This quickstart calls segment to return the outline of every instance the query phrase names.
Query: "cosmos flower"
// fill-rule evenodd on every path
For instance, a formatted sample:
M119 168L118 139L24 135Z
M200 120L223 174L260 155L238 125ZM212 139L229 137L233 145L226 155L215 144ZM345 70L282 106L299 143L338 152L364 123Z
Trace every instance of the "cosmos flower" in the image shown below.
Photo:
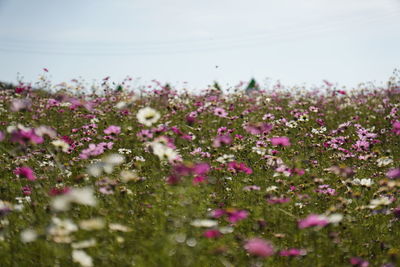
M104 130L104 133L108 135L117 135L121 133L121 127L113 125L110 126Z
M137 114L137 118L138 122L145 125L149 127L155 123L159 120L161 116L159 112L154 109L150 107L146 107L141 109L140 109Z
M290 141L288 137L274 137L270 139L272 145L275 146L289 146L291 145Z
M272 256L274 253L274 248L270 242L260 238L252 238L245 243L244 247L248 253L255 256L264 257Z
M81 250L73 250L72 253L72 257L73 261L80 264L81 266L86 267L92 267L93 265L93 260L85 251Z
M298 227L301 229L318 226L319 227L323 227L328 224L329 224L329 221L327 217L323 215L311 214L304 219L303 219L298 222Z
M62 195L55 196L52 201L51 204L52 209L56 211L65 211L69 210L72 203L80 204L83 205L94 206L98 203L94 195L94 191L92 188L88 187L83 187L85 188L73 188Z
M23 167L19 167L14 170L14 174L21 176L28 179L30 181L34 181L36 180L36 176L34 172L30 167L24 166Z
M219 117L222 117L223 118L227 116L228 114L225 110L225 109L217 107L214 110L213 114Z
M392 168L394 169L390 169L386 174L387 177L391 179L396 179L400 178L400 168Z

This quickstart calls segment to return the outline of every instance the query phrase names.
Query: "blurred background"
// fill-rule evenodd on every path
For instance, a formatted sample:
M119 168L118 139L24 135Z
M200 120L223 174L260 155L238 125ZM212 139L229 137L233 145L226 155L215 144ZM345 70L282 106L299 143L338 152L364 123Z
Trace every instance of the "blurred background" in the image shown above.
M94 1L84 0L55 1L49 0L0 0L0 80L15 83L19 72L25 82L36 81L46 67L49 71L49 75L55 83L81 77L90 82L109 76L112 81L120 81L128 75L145 83L153 79L179 86L188 82L188 88L203 88L215 80L224 85L232 85L252 77L259 81L278 80L287 85L304 84L311 86L321 84L323 80L355 87L358 83L371 81L377 84L387 81L394 69L400 67L400 0L217 0L187 1L179 0L98 0Z

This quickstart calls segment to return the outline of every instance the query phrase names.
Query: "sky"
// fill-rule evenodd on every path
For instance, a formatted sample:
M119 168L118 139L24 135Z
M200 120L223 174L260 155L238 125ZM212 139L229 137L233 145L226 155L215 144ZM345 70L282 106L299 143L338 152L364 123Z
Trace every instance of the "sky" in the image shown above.
M395 68L400 68L400 0L201 0L70 0L66 1L44 0L0 0L0 81L16 82L19 74L27 82L35 82L46 67L53 82L65 82L81 77L87 81L96 81L110 75L112 81L120 81L128 75L145 83L153 79L178 85L188 83L189 88L200 89L216 81L223 85L231 85L254 78L260 81L279 81L288 85L319 85L324 80L351 87L363 82L381 83L387 81Z

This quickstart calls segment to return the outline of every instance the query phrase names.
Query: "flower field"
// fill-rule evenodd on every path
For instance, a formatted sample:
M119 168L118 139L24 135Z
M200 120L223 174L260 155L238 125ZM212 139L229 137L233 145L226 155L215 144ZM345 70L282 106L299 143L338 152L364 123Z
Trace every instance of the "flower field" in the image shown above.
M96 87L84 89L80 81L52 86L44 77L37 87L21 83L14 88L5 87L0 92L0 151L1 155L0 204L0 266L285 266L399 266L400 262L400 81L394 76L384 87L366 85L356 90L342 90L327 82L319 89L273 88L265 91L254 81L231 88L223 92L217 84L195 94L155 82L146 87L136 88L128 86L128 80L117 86L106 79Z

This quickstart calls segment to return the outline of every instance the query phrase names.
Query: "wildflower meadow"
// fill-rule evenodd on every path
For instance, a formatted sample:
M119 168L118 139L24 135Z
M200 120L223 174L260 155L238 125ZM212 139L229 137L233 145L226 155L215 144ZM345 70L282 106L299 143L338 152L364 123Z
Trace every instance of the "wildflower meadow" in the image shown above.
M397 73L384 85L362 84L354 90L344 89L326 81L319 88L285 87L279 84L264 88L254 80L223 89L217 83L200 91L192 92L155 81L141 87L127 79L117 85L106 78L98 84L89 86L79 80L53 85L45 75L35 84L21 82L15 86L3 84L0 93L0 151L1 155L0 204L0 266L236 266L369 266L394 267L400 265L400 78Z

